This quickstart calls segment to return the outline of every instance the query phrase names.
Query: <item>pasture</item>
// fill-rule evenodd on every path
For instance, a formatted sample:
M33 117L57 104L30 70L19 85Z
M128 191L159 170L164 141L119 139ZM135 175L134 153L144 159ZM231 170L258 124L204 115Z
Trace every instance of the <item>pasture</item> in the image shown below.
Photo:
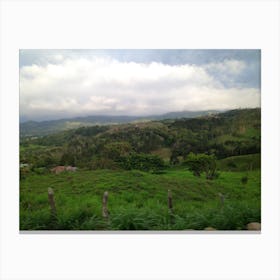
M183 166L174 168L170 168L157 172L145 172L137 170L79 170L75 172L65 172L58 174L47 173L43 174L30 173L20 182L20 230L154 230L202 230L209 226L219 230L244 230L249 222L261 222L261 203L260 170L242 171L222 171L216 180L207 180L204 176L196 177ZM56 215L51 214L48 198L48 190L50 186L54 191L54 198L56 206ZM109 218L102 217L102 198L105 191L108 191L108 204ZM173 207L171 211L168 207L168 190L171 190Z

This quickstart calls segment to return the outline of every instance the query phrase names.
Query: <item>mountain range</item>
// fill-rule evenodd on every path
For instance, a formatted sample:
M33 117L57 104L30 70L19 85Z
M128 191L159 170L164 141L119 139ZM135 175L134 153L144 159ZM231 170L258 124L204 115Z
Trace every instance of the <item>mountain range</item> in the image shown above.
M96 115L84 117L67 118L63 119L56 120L40 121L28 121L20 123L20 137L35 137L47 135L51 134L65 130L73 129L81 127L97 125L108 125L129 123L136 122L143 122L148 121L169 119L188 118L193 118L203 116L211 115L220 113L222 111L214 110L209 110L205 111L189 111L171 112L160 115L138 116L128 116Z

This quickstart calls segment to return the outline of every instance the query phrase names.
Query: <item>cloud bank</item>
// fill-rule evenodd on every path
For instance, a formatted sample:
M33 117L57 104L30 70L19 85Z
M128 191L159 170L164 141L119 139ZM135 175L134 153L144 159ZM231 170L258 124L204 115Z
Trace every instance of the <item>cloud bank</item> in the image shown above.
M153 61L144 63L129 61L120 61L111 57L65 57L61 55L55 55L49 62L42 65L38 64L27 65L20 67L20 115L28 119L39 120L46 118L56 118L78 116L99 115L142 115L159 114L173 111L192 110L224 109L258 107L260 106L260 89L255 87L242 87L235 82L246 70L247 65L245 61L232 59L227 59L202 65L190 64L171 65Z

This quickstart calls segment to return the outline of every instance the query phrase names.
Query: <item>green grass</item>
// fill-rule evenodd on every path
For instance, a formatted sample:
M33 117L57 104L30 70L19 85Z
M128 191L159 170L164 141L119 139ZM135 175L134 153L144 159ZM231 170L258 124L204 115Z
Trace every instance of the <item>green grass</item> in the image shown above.
M52 229L67 230L174 230L195 229L199 230L209 226L222 230L228 230L245 229L247 223L254 221L260 223L260 170L255 170L248 172L222 172L217 180L206 180L203 176L199 178L194 176L190 172L182 169L170 169L160 174L155 174L133 170L134 171L108 170L82 171L71 173L38 175L34 174L28 175L20 184L20 230L48 230ZM52 187L55 193L55 199L57 210L57 217L51 216L48 202L47 187ZM104 191L109 191L108 207L110 214L109 220L103 220L102 215L102 198ZM173 198L173 213L169 212L167 204L167 192L169 188L172 192ZM218 193L225 195L225 202L223 208ZM241 180L245 176L249 177L247 183L243 184Z
M261 155L259 154L249 154L251 155L234 156L223 159L218 161L218 167L220 170L233 171L243 171L256 170L260 169L261 161Z
M250 127L247 127L244 131L236 133L234 134L236 135L229 134L225 134L218 136L214 139L209 142L212 144L216 143L219 144L223 144L227 141L232 141L241 142L245 140L249 141L253 138L255 137L256 138L260 137L260 131L261 130Z
M247 127L244 133L241 133L241 136L245 138L256 137L260 136L260 133L258 129L255 129L251 127L248 128Z
M243 140L242 137L233 136L229 134L226 134L219 136L215 138L216 139L210 141L211 144L217 143L218 144L222 144L226 142L227 141L241 141Z

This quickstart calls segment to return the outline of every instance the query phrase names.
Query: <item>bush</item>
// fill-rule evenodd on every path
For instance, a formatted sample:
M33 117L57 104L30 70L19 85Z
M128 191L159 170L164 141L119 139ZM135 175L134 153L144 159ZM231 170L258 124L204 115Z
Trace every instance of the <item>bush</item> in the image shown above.
M106 158L96 158L92 163L91 167L93 170L98 169L117 169L118 167L117 163L110 159Z
M34 167L33 172L39 175L47 174L48 173L48 169L44 167L37 167L39 168L35 168Z
M144 171L151 171L149 170L155 171L164 168L164 161L159 157L155 155L143 154L132 154L129 156L120 158L119 163L122 168L127 169L127 170L136 169Z
M109 159L114 160L114 161L119 159L122 156L126 156L130 153L132 149L130 144L127 142L112 142L114 143L109 143L104 146L103 149L103 156L104 156Z
M194 175L199 177L204 171L207 179L212 179L217 178L219 174L217 173L216 168L216 159L214 155L198 154L190 153L184 162L185 165L187 165L188 169L193 172Z

